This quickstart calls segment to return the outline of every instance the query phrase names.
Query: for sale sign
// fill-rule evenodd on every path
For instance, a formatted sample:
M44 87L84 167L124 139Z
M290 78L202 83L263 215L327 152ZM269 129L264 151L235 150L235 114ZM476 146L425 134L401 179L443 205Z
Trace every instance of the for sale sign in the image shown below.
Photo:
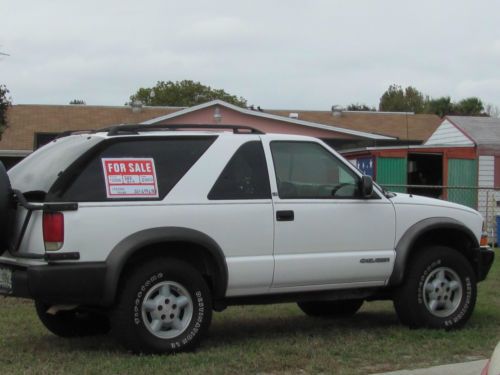
M107 195L108 198L159 198L157 180L154 161L152 158L103 158L102 162L105 180Z

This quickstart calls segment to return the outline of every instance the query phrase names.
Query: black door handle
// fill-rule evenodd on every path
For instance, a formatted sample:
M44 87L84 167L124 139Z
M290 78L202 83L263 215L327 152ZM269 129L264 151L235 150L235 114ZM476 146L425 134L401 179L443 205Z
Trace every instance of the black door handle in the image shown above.
M277 211L276 213L276 217L277 221L293 221L294 219L294 211L290 210L285 210L283 211Z

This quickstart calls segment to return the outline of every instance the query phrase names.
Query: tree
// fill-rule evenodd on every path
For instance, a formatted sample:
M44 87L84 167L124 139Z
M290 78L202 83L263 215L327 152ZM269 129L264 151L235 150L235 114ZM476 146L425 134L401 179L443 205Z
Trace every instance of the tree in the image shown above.
M427 98L425 108L425 113L435 114L441 117L451 114L453 114L454 109L454 105L451 101L450 97L442 97L434 99Z
M9 91L5 85L0 85L0 135L2 134L5 129L8 125L7 120L7 111L12 104L11 101L11 97L7 96L10 92Z
M410 112L411 111L417 113L421 113L424 111L425 105L424 95L414 87L408 86L405 90L405 95L406 101Z
M401 86L393 84L385 91L380 99L379 111L411 111L415 113L422 113L435 114L441 117L448 115L477 116L486 116L499 115L498 108L490 104L485 108L481 100L476 97L472 97L466 98L458 102L452 102L449 96L445 96L437 98L432 98L425 96L415 88L409 85L404 91Z
M385 91L380 99L379 108L380 111L392 111L405 112L409 111L417 113L421 113L424 111L425 103L423 94L415 88L411 86L409 86L404 89L400 86L395 84L389 86L389 88Z
M404 95L403 89L398 85L391 85L383 94L380 99L379 104L379 111L407 111L406 102Z
M479 98L475 97L470 97L460 101L454 105L454 113L458 115L467 116L476 116L483 115L484 106L482 102Z
M169 81L158 81L155 87L149 88L139 88L137 92L130 96L130 103L140 101L142 104L150 106L179 106L186 107L201 104L212 100L219 99L242 107L246 107L247 103L246 99L229 94L221 89L213 89L200 83L189 80L184 80L175 82Z
M74 99L69 102L70 105L84 105L87 103L84 100L80 99Z
M346 110L349 111L376 111L376 108L374 107L369 107L368 105L364 104L354 103L356 104L351 104L347 106Z

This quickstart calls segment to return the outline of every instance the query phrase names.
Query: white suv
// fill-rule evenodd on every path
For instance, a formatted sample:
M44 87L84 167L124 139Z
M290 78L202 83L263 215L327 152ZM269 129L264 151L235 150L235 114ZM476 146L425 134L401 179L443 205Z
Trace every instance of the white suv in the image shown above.
M104 333L111 329L127 349L143 353L169 353L193 349L210 325L212 310L221 311L230 304L296 302L307 315L344 317L355 313L365 300L392 299L401 322L413 327L454 328L462 326L472 314L476 298L476 283L486 277L495 255L491 249L480 246L483 220L478 212L467 207L435 199L385 192L319 139L301 136L264 134L247 127L205 125L166 126L123 125L103 130L61 137L32 154L6 174L2 167L0 175L0 197L2 255L0 259L0 294L34 299L39 318L51 332L65 337Z

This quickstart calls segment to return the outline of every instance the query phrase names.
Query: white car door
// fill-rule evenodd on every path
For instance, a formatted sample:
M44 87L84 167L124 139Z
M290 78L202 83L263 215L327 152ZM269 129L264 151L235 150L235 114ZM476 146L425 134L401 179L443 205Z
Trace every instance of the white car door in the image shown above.
M284 141L270 137L265 144L271 172L271 182L274 205L275 233L274 247L275 267L272 287L273 291L298 291L303 290L384 285L392 271L394 259L395 213L392 203L381 194L375 193L369 199L358 196L358 188L361 175L351 166L320 141Z

